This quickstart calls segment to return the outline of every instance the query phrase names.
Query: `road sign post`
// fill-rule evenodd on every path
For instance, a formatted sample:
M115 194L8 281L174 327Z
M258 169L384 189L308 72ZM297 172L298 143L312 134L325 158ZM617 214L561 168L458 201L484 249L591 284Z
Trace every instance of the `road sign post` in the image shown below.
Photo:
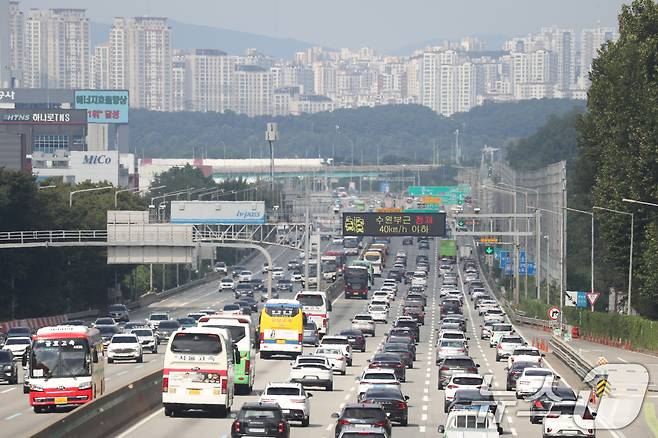
M552 321L556 321L560 317L561 311L559 307L553 306L548 309L547 314L548 318Z
M590 303L591 307L591 311L594 312L594 307L601 294L598 292L588 292L586 293L587 301Z

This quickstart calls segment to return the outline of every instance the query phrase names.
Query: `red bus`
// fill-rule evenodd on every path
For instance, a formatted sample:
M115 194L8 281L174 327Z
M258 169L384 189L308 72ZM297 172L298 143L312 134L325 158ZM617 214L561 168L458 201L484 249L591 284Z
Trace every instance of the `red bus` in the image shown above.
M368 299L368 293L369 275L368 268L364 266L351 265L347 267L345 275L345 298L348 299L355 298Z
M103 347L100 332L96 329L80 326L63 325L63 326L46 327L39 329L33 339L32 347L24 358L24 362L28 365L29 385L29 402L37 413L56 407L75 406L86 403L102 395L105 391Z

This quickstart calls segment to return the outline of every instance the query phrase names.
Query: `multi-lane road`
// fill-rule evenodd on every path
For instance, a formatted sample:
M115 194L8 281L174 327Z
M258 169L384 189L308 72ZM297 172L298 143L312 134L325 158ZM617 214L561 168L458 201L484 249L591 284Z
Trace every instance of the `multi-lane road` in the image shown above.
M441 284L436 272L437 241L431 241L430 256L432 270L429 277L426 325L422 327L417 360L413 369L408 370L406 383L402 384L403 392L409 396L409 426L394 428L394 435L407 434L411 436L437 436L437 425L445 424L446 416L443 411L443 391L437 390L437 370L434 351L435 331L440 321L438 310L438 292ZM505 391L505 363L495 361L495 351L488 346L488 342L479 340L480 318L467 297L464 304L464 314L468 317L469 353L480 366L480 373L491 375L496 398L507 405L502 425L506 436L541 437L541 426L532 424L518 412L528 409L528 402L517 402L512 393ZM356 401L357 377L384 338L386 326L380 325L376 337L368 338L367 353L355 353L354 363L345 376L335 376L333 391L309 390L315 395L311 400L311 425L307 428L293 426L292 437L308 436L332 437L335 420L331 418L331 412L338 412L344 404ZM148 435L163 437L176 437L221 436L229 434L232 419L211 418L201 413L193 413L174 418L165 417L160 409L127 426L119 435L123 437L136 437ZM61 418L64 413L34 414L19 386L0 386L0 436L25 436ZM141 309L134 310L131 319L146 319L151 312L167 311L176 318L203 308L221 309L224 303L233 301L232 293L218 293L218 282L210 282ZM107 390L112 391L156 370L162 369L162 346L158 355L146 354L144 364L124 363L107 364L106 369ZM233 409L237 410L243 402L257 400L259 393L268 382L284 381L288 378L290 367L289 360L256 360L257 376L253 394L246 396L237 396ZM352 316L364 308L366 302L345 300L342 296L336 299L331 316L331 332L336 332L349 327ZM625 438L634 435L650 436L648 426L643 423L631 426L633 434L626 431L598 432L599 437ZM563 377L563 381L577 389L580 385L579 379L564 366L549 355L546 361ZM275 265L285 266L290 259L297 257L296 251L280 248L271 249ZM403 284L400 293L391 310L391 319L400 312L402 299L407 290ZM256 273L262 265L263 259L257 256L246 266ZM418 250L414 247L407 247L411 269ZM530 341L535 333L526 328L516 327ZM392 239L391 255L401 248L399 239Z

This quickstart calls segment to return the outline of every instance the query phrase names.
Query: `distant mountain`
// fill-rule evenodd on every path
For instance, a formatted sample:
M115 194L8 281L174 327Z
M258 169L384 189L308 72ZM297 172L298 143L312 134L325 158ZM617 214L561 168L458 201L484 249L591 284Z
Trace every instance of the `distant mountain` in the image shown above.
M183 23L172 20L167 20L172 29L173 48L185 50L190 50L196 48L215 48L225 51L230 54L240 55L244 54L247 48L254 48L264 54L277 58L293 58L295 53L313 46L314 44L293 39L275 38L255 34L199 25ZM91 38L92 46L109 41L109 32L111 25L106 23L91 23Z
M457 41L459 38L444 38L438 37L430 40L409 44L388 52L389 55L398 56L409 56L416 50L432 46L440 45L446 41ZM500 50L503 44L509 37L501 35L474 35L486 43L486 50L492 52L496 52Z

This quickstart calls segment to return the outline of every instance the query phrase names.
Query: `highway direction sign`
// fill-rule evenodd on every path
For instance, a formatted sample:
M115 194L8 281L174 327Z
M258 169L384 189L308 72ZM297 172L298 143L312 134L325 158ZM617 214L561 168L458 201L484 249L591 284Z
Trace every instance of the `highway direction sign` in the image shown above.
M558 319L561 313L561 311L559 307L553 306L548 309L547 314L547 315L549 319L554 321Z
M486 246L484 252L486 253L484 254L490 255L494 254L494 247L490 246Z

